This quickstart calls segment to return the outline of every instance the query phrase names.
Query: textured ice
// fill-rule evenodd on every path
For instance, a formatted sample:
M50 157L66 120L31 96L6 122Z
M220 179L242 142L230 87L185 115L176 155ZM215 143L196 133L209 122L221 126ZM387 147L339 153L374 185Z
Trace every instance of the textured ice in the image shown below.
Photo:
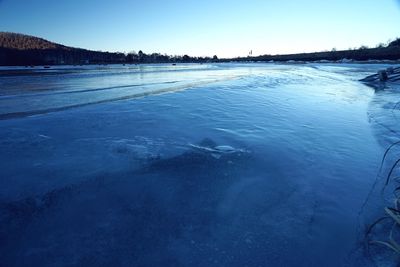
M392 87L376 90L357 81L387 65L331 64L227 64L181 65L173 66L167 65L62 67L45 70L6 68L0 70L0 265L9 266L344 266L374 266L363 250L364 227L382 214L379 196L381 180L375 181L383 153L387 146L398 138L398 90Z

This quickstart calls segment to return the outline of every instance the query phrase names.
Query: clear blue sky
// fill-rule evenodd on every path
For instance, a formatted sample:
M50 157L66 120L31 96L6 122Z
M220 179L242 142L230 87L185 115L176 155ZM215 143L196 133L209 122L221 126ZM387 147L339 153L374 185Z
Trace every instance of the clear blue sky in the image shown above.
M400 0L240 0L146 0L140 1L118 0L0 0L0 31L18 32L37 36L66 45L96 50L125 52L142 50L147 53L156 52L171 54L201 56L216 54L221 57L245 56L251 49L255 55L329 50L333 48L342 49L357 47L363 45L372 46L400 36Z

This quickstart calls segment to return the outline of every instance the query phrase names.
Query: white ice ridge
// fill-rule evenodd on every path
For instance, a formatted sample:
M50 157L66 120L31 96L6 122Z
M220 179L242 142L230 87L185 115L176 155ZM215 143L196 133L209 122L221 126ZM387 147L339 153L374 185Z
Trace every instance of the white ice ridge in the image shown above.
M197 151L204 153L208 153L215 158L220 158L223 154L242 153L249 153L249 151L244 149L236 148L231 147L233 146L225 145L221 145L212 147L197 145L189 143L189 146Z

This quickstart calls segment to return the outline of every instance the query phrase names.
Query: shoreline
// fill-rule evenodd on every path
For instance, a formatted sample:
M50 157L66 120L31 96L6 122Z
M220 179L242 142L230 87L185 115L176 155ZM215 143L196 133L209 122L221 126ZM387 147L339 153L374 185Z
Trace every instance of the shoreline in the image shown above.
M187 62L167 63L163 62L143 63L116 63L100 64L94 63L75 65L77 64L49 64L27 65L0 65L0 71L2 67L3 68L12 68L35 69L49 69L52 67L74 67L97 66L102 67L119 65L124 66L130 66L153 65L169 65L173 66L186 65L194 65L217 64L227 64L231 63L246 64L253 64L257 63L262 64L366 64L386 64L395 65L400 64L400 60L354 60L344 59L335 61L331 60L326 60L306 61L298 60L276 61L272 60L268 61L256 60L258 61L250 60L245 61L237 60L222 60L218 62Z

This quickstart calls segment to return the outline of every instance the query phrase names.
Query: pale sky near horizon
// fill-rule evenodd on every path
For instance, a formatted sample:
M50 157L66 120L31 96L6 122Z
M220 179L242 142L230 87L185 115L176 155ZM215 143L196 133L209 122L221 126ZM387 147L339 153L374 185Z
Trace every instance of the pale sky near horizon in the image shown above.
M210 56L215 54L221 57L246 56L251 49L254 55L293 53L353 48L365 45L372 47L400 36L400 0L333 0L329 1L313 0L205 0L198 1L190 0L157 0L137 1L121 0L117 1L99 0L0 0L0 31L17 32L36 36L66 45L96 50L125 52L142 50L146 53L159 52L173 55Z

